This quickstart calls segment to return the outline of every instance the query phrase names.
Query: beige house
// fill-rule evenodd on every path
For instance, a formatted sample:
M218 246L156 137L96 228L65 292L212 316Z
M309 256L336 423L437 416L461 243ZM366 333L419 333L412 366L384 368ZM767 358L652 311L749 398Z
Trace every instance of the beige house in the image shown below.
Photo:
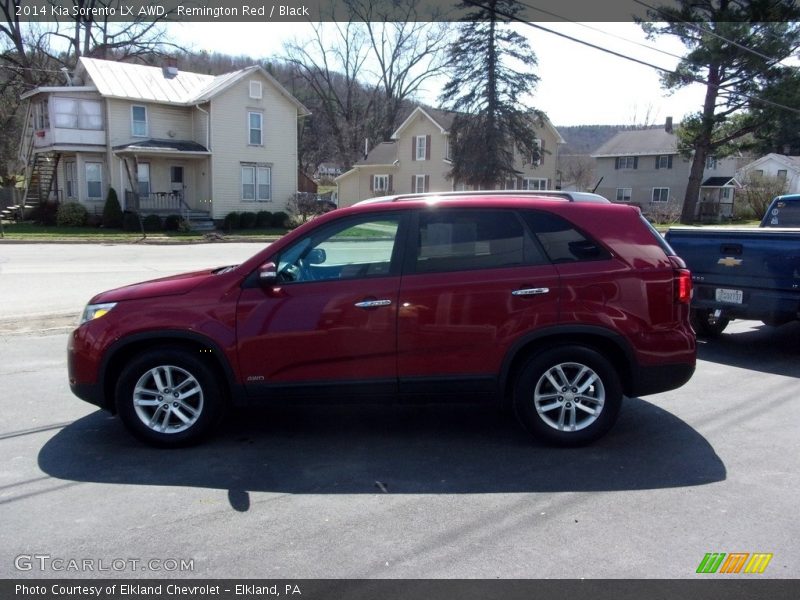
M297 118L309 114L307 109L262 68L256 66L219 76L182 72L173 65L162 68L82 57L74 74L68 76L67 86L37 88L21 96L30 103L19 157L26 165L26 205L48 200L81 202L94 214L101 214L110 186L116 190L123 209L138 209L141 213L180 214L197 222L223 218L230 211L285 210L286 202L297 189Z
M363 160L359 161L348 171L336 178L339 206L348 206L362 200L377 196L391 194L450 191L465 188L447 177L451 167L450 155L449 132L455 113L434 109L417 107L392 135L391 141L379 144L372 149ZM503 189L552 189L556 184L556 161L559 144L563 144L564 140L546 118L537 129L537 142L542 150L540 160L534 161L529 157L515 155L516 166L521 175L503 182Z

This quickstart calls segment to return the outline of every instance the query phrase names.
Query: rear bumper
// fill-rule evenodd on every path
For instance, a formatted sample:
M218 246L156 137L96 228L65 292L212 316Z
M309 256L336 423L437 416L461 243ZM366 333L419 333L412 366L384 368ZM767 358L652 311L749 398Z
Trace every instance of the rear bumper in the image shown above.
M635 397L659 393L675 389L687 383L695 371L695 364L678 363L653 366L640 366L632 378L631 389L627 391L627 395Z
M700 284L695 283L695 292L692 302L692 309L715 310L721 310L724 316L730 318L747 319L767 321L790 321L800 319L800 292L749 288L740 286L723 284L718 285ZM715 298L716 288L738 289L742 291L742 304L718 302Z

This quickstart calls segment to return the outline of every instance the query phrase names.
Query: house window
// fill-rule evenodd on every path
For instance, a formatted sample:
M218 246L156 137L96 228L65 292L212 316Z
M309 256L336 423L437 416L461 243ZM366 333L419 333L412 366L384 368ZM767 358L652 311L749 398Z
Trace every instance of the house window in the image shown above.
M517 177L508 177L504 179L503 186L503 190L517 190Z
M263 145L263 140L262 132L263 124L263 115L259 112L248 112L249 142L250 145Z
M452 160L452 151L451 144L449 136L445 139L445 159L448 160Z
M414 193L424 193L428 191L427 179L427 175L414 175L414 183L413 188Z
M537 167L543 164L544 160L544 141L538 138L534 140L536 151L530 157L530 164Z
M655 162L655 169L672 169L672 155L661 155L656 157Z
M132 130L132 135L135 137L146 137L148 134L147 111L145 106L137 105L131 106Z
M547 189L547 178L529 178L527 177L522 179L522 190L543 190Z
M427 136L415 136L415 145L416 151L415 156L415 160L420 161L427 160Z
M753 177L756 178L763 178L764 174L764 170L763 169L753 170Z
M731 188L727 187L723 187L721 191L721 198L727 200L731 198Z
M778 170L777 173L777 178L780 179L785 180L787 179L788 171L786 170Z
M717 169L717 161L716 157L712 156L708 156L706 159L706 169L713 170Z
M616 201L621 202L630 202L632 194L632 188L616 188Z
M661 187L654 187L652 195L652 202L668 202L669 198L669 188Z
M638 157L628 156L623 157L616 157L615 162L615 169L638 169Z
M34 107L35 111L34 119L35 123L35 128L40 130L49 128L49 115L47 98L41 101L36 103Z
M249 97L252 99L262 99L262 86L261 82L255 81L249 81Z
M242 187L241 194L242 200L268 201L271 200L271 167L263 166L250 165L241 167L241 175Z
M382 174L380 175L373 175L373 191L378 192L387 192L389 188L389 176Z
M103 171L102 167L102 163L94 162L87 162L85 165L85 171L87 190L87 198L91 200L98 200L102 199L102 175Z
M82 100L71 98L53 98L54 112L54 120L56 128L64 128L94 130L102 130L103 126L102 113L102 105L100 101Z
M76 185L77 179L76 163L73 161L65 162L65 173L66 193L66 197L73 199L77 197L76 191L78 190Z
M151 194L150 177L150 163L137 163L137 191L140 197L147 197Z

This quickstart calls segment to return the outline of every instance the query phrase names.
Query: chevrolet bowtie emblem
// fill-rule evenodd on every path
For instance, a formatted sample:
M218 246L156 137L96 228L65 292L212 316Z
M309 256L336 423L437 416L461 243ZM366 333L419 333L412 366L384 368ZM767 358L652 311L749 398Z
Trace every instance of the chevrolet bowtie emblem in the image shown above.
M743 262L742 259L738 259L731 257L727 257L719 259L717 264L729 267L739 266Z

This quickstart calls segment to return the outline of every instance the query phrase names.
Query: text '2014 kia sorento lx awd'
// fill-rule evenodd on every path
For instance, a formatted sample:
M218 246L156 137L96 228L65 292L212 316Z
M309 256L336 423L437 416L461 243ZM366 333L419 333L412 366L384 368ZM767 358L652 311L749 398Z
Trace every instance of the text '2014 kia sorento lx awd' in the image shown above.
M623 399L677 388L690 379L695 367L695 336L689 324L690 272L635 207L487 193L481 195L394 199L337 210L306 223L240 265L168 277L104 292L92 298L69 342L69 381L76 396L118 414L131 433L154 445L179 447L207 435L228 406L253 406L261 403L333 400L427 402L492 400L509 403L520 421L536 438L558 445L582 445L603 436L616 421Z

